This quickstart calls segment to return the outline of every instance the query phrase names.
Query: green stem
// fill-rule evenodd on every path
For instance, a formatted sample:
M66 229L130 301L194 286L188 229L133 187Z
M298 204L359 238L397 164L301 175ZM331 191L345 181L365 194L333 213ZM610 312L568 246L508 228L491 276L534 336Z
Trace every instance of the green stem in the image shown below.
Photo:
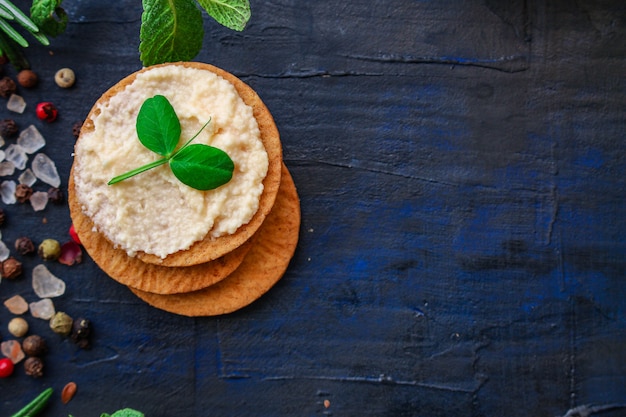
M42 410L47 403L53 391L51 387L45 390L40 394L33 400L22 409L16 413L10 417L29 417L34 416Z
M122 174L111 179L108 183L108 186L119 182L146 171L166 163L169 161L169 158L163 158L150 163Z
M191 137L188 141L175 152L170 156L170 159L174 158L175 156L192 142L206 127L211 121L210 117L209 120L200 128L198 132Z

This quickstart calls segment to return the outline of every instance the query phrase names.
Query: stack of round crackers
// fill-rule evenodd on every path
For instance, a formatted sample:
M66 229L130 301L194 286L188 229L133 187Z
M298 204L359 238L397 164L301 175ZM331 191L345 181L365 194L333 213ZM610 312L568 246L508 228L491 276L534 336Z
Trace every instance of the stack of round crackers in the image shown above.
M171 254L163 258L141 252L131 257L123 250L118 248L94 227L94 223L83 211L76 195L73 165L68 184L68 196L71 218L77 233L85 249L96 263L108 276L125 285L142 300L159 309L186 316L209 316L229 313L248 305L263 295L283 276L295 251L299 235L300 221L300 203L293 180L282 159L282 148L278 131L270 112L255 92L246 84L230 73L208 64L186 62L162 65L183 65L213 72L231 83L245 103L252 108L269 161L268 171L263 183L264 189L259 201L259 208L251 220L232 234L216 238L207 237L197 242L188 249ZM133 81L137 74L149 68L145 68L122 80L106 92L95 104L103 104ZM98 106L94 106L82 127L81 134L94 128L92 118Z

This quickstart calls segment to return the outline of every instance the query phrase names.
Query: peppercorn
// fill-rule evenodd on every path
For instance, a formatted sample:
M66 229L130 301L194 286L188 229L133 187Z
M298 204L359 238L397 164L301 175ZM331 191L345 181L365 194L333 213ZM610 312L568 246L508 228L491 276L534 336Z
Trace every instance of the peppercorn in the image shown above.
M49 201L55 204L60 204L64 202L64 197L63 193L59 188L55 187L51 187L47 192Z
M16 135L19 131L18 127L16 123L13 119L5 119L1 121L0 122L0 135L4 138L8 138Z
M55 260L59 258L61 254L61 246L59 242L54 239L46 239L42 241L38 248L38 255L44 260Z
M27 237L19 237L15 242L15 248L17 252L21 255L25 255L30 254L35 252L35 248L33 243L31 239Z
M25 354L29 356L40 356L46 353L48 349L45 339L38 335L30 335L23 340L22 345L22 349Z
M11 334L16 337L22 337L28 332L29 328L28 322L24 318L20 317L15 317L10 321L8 325L8 329Z
M33 189L29 186L25 184L18 184L15 190L15 195L16 199L19 203L23 203L29 200L33 193Z
M42 102L37 104L36 109L36 114L39 119L50 123L56 120L58 113L56 106L50 102Z
M33 356L27 358L24 363L24 369L26 374L35 378L43 377L43 372L44 364L41 358Z
M63 68L58 70L55 74L55 81L58 86L62 88L68 88L73 86L75 82L75 75L74 71L69 68Z
M75 138L78 138L80 135L80 133L83 123L82 121L78 121L74 123L72 127L72 133Z
M1 79L0 80L0 96L4 98L8 98L9 97L16 92L17 88L16 84L10 77L6 76Z
M8 279L14 279L18 277L22 274L22 263L13 257L10 257L4 261L0 265L0 277Z
M73 319L67 314L63 312L58 312L50 319L50 327L54 332L63 336L68 336L71 332L73 328Z
M36 86L38 82L38 78L37 74L33 71L29 69L22 69L17 75L17 80L19 85L26 88L32 88Z
M91 347L90 342L90 336L92 332L92 328L91 323L88 319L83 318L79 318L73 321L73 326L71 336L72 341L77 344L80 348L84 349L88 349Z

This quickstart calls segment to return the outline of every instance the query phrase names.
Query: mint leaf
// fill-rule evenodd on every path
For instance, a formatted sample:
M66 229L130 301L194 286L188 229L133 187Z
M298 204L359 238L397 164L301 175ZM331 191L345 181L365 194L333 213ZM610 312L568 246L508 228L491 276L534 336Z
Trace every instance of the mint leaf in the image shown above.
M143 413L133 409L127 408L125 409L119 410L114 413L111 417L144 417Z
M206 11L210 16L214 18L217 22L226 27L238 31L242 31L245 27L251 15L249 0L198 0L198 2Z
M217 148L211 146L200 144L194 144L183 148L170 159L170 167L174 175L184 184L199 190L209 190L217 188L222 185L227 183L232 177L234 168L234 164L230 157L223 151Z
M203 36L203 22L201 12L196 5L195 0L142 0L143 9L140 32L140 58L144 66L148 66L165 62L188 61L194 58L199 52L202 46Z
M62 0L33 0L30 12L31 19L43 33L54 37L59 35L65 31L68 23L68 17L65 11L61 6Z
M169 158L176 147L180 138L181 132L181 128L179 120L172 106L165 96L157 95L144 101L137 116L136 124L136 128L139 140L145 147L162 156Z

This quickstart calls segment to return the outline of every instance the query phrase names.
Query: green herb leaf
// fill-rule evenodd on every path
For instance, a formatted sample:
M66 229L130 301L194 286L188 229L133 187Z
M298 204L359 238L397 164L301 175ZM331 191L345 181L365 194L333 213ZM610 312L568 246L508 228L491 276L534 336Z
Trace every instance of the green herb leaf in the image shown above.
M140 58L144 66L148 66L165 62L188 61L194 58L201 50L204 33L202 15L194 0L142 0L143 9L140 32Z
M242 31L245 27L251 15L249 0L198 0L199 4L206 10L208 14L212 17L219 23L228 28L238 31Z
M30 11L32 21L38 26L40 30L46 34L54 37L59 35L65 31L68 23L68 16L64 9L60 6L63 0L33 0L33 1Z
M234 169L234 164L230 157L223 151L217 148L211 146L200 144L193 144L182 149L173 156L170 160L170 167L174 175L183 183L193 188L200 190L211 190L227 183L232 177Z
M145 147L162 156L169 158L179 142L181 131L180 123L175 111L167 98L161 95L157 95L144 101L140 109L136 122L136 128L139 140Z

